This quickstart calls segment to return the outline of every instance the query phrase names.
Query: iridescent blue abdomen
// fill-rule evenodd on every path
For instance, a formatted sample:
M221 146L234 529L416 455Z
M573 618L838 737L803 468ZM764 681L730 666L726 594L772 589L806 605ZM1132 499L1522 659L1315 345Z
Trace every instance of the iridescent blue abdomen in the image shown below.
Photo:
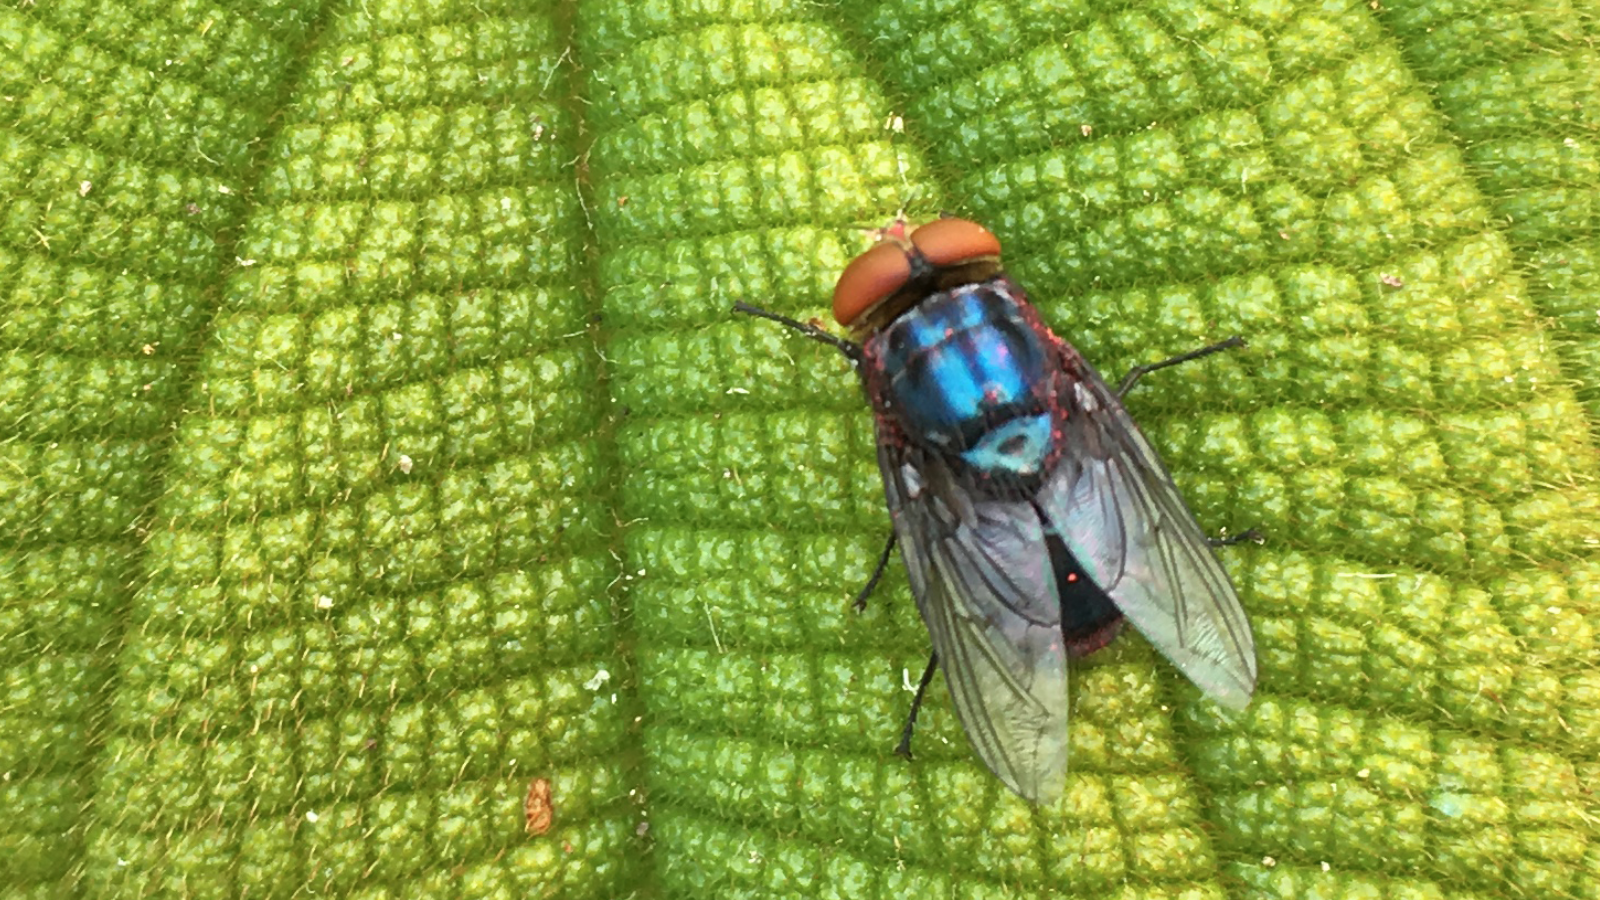
M1024 310L1014 284L1002 277L931 294L868 339L863 348L884 400L907 437L934 450L958 455L980 474L1025 476L1039 475L1053 452L1050 393L1059 364L1052 347Z

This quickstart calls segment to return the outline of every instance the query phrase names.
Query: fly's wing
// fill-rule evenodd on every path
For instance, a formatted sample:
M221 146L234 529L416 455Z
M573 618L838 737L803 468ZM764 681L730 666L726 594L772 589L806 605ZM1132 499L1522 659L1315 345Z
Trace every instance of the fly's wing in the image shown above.
M1113 392L1075 350L1062 346L1065 374L1057 398L1067 406L1062 459L1037 497L1038 506L1089 575L1142 634L1212 699L1237 710L1248 704L1256 684L1257 666L1251 627L1230 580L1157 455Z
M983 762L1013 791L1032 802L1052 802L1061 792L1067 761L1067 665L1060 624L1060 603L1039 513L1026 499L994 500L978 497L965 488L939 457L880 446L879 457L890 508L911 586L965 733Z

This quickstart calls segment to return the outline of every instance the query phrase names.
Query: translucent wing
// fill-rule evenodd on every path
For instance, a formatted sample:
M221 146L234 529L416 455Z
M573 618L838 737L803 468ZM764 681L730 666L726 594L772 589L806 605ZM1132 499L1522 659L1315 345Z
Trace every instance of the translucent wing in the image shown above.
M1109 595L1127 619L1193 682L1219 703L1238 709L1250 702L1258 672L1251 628L1229 578L1155 452L1112 391L1074 349L1061 346L1066 372L1057 399L1067 406L1062 459L1035 499L1040 510L1056 528L1089 577Z
M1060 794L1067 762L1067 669L1056 580L1046 549L1044 525L1035 507L1025 499L991 501L968 492L941 457L880 446L879 457L890 508L909 579L964 731L983 762L1013 791L1034 802L1050 802Z

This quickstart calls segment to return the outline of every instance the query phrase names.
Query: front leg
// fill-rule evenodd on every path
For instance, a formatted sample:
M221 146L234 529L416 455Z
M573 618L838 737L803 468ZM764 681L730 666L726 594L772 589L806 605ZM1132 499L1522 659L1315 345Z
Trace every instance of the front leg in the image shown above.
M741 302L734 303L733 311L777 322L799 332L808 337L838 349L854 365L859 366L863 359L863 353L860 345L838 337L820 328L783 315L758 308Z
M1135 366L1128 372L1115 392L1119 399L1123 398L1139 379L1151 372L1197 359L1223 351L1245 346L1244 338L1236 335L1223 341L1154 363Z

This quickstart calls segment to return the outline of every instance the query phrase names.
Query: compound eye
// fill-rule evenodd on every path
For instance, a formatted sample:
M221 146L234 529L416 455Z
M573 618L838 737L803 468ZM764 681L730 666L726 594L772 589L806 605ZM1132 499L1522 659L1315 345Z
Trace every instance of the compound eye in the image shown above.
M895 243L887 241L876 245L856 257L848 264L836 283L833 295L833 311L835 319L842 325L848 326L874 305L889 297L906 284L911 274L910 263L903 248Z
M951 266L986 257L999 257L1001 250L998 238L981 225L960 218L942 218L923 225L912 233L911 242L934 267Z

